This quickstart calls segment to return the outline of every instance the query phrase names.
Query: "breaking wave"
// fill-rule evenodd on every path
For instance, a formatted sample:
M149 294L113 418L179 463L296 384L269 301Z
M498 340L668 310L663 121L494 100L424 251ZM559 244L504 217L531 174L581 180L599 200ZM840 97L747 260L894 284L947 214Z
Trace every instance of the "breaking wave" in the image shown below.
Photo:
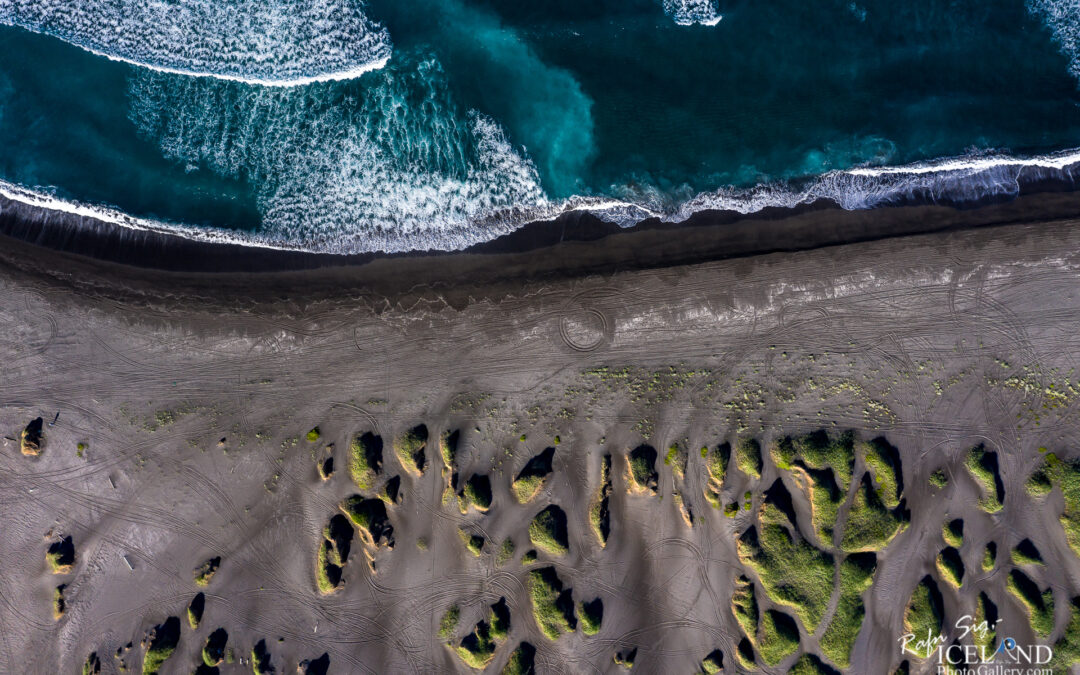
M409 68L384 70L360 92L343 92L325 84L293 89L253 87L229 82L175 78L148 71L136 73L130 84L130 117L143 136L156 143L166 157L185 164L189 171L212 171L217 175L244 180L253 186L262 220L257 235L262 242L317 251L347 253L425 249L458 249L505 234L547 204L535 166L512 147L498 124L475 111L462 116L450 95L441 66L434 59L423 59Z
M0 22L53 36L107 58L172 73L232 80L271 86L292 86L322 81L349 79L386 65L392 50L388 31L365 16L361 0L141 0L0 0Z
M716 0L663 0L664 11L679 25L688 26L697 24L711 26L718 24L723 18L716 5Z
M1040 16L1052 32L1062 51L1069 59L1071 73L1076 77L1080 78L1080 0L1028 0L1027 8L1033 13Z

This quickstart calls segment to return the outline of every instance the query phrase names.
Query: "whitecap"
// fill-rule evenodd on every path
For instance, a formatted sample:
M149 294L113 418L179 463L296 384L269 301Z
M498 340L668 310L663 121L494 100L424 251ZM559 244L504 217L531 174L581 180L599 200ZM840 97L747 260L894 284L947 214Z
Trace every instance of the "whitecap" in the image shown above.
M723 15L719 13L715 0L663 0L664 11L671 17L676 24L684 26L696 25L715 26L723 19Z
M348 79L385 66L393 49L387 30L363 14L364 3L355 0L119 0L0 0L0 23L51 35L98 55L168 73L242 81L270 86L293 86L322 81Z
M1029 11L1042 17L1043 21L1050 29L1061 50L1069 58L1071 74L1075 77L1080 78L1080 0L1028 0L1027 6Z

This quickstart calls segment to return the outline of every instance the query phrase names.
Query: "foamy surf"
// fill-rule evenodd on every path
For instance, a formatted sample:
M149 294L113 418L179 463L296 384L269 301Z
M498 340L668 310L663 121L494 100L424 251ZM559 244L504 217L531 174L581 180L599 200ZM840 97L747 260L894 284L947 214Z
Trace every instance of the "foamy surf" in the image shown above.
M676 24L684 26L698 25L711 26L717 25L723 18L716 5L716 0L664 0L663 4L665 13L669 15Z
M54 0L0 0L0 23L54 36L99 56L165 73L214 78L268 86L298 86L316 82L351 79L386 65L393 49L387 29L365 17L362 2L351 0L318 0L297 4L281 0L242 0L226 3L219 0L183 0L175 3L162 0L83 0L58 2Z
M0 197L35 208L87 218L131 230L172 235L199 241L329 254L392 253L416 250L460 250L503 236L530 222L548 220L573 211L587 211L604 220L627 228L649 218L677 224L702 211L735 212L746 216L770 208L794 208L822 201L832 202L846 210L861 210L901 203L969 204L981 200L1017 195L1025 179L1071 182L1080 166L1080 149L1021 159L1007 155L959 157L902 166L864 167L827 173L812 179L801 188L781 183L764 184L745 189L729 187L696 195L683 203L665 204L661 198L633 201L596 196L579 196L552 202L530 188L530 199L515 204L487 195L449 218L433 207L402 230L381 230L375 221L354 223L354 229L345 229L344 218L329 232L319 232L326 220L248 231L203 228L131 216L116 209L61 199L47 192L0 181ZM489 120L474 116L473 132L481 135L480 145L488 173L478 172L473 176L497 177L509 167L532 179L527 160L514 157L499 129ZM347 184L317 199L319 208L333 208L337 202L346 204L345 216L352 218L358 214L348 211L349 188ZM456 191L459 199L477 198L468 191L468 181L444 181L442 185L412 199L432 198L440 191ZM398 191L423 190L420 185L404 183ZM308 210L314 205L306 201L298 206ZM477 180L471 190L483 190ZM438 207L437 199L428 206Z

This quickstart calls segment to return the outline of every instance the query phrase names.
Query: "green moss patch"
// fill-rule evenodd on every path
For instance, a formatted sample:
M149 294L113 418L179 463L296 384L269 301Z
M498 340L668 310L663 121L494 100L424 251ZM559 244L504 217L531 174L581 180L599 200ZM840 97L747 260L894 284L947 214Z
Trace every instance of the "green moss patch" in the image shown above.
M556 450L553 446L548 448L530 459L518 474L511 486L512 491L517 501L523 504L533 499L539 492L548 476L553 472L553 458Z
M562 555L568 552L567 518L565 513L558 505L549 505L535 516L531 522L528 530L530 541L538 548L555 555Z
M382 472L383 452L383 442L380 436L368 432L355 438L350 445L349 466L350 477L359 489L366 490L372 487L378 474Z
M547 639L555 640L563 633L574 632L577 621L574 615L574 606L570 589L565 589L554 567L546 567L529 572L528 585L535 620Z
M763 613L758 642L758 651L763 661L770 666L775 666L799 647L800 635L797 623L791 616L783 612L770 609Z
M874 573L876 569L876 555L872 553L858 553L847 556L840 564L840 592L836 610L827 629L820 639L821 650L833 663L842 668L847 668L850 664L850 654L862 625L866 613L862 595L872 585Z
M400 435L394 441L393 446L396 454L403 468L407 471L416 475L422 474L425 468L426 460L426 447L428 439L428 430L425 424L419 424Z

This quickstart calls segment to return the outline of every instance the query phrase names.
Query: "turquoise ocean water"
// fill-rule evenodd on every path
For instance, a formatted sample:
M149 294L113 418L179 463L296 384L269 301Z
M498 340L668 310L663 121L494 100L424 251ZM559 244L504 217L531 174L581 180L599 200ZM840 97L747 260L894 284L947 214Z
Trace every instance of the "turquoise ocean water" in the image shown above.
M908 198L968 202L1014 194L1024 178L1069 178L1080 163L1080 0L821 0L591 0L366 0L0 0L0 194L54 208L95 214L127 226L171 229L188 236L335 252L462 248L573 208L585 208L624 226L653 215L675 222L709 207L747 212L829 198L848 208L868 208Z

